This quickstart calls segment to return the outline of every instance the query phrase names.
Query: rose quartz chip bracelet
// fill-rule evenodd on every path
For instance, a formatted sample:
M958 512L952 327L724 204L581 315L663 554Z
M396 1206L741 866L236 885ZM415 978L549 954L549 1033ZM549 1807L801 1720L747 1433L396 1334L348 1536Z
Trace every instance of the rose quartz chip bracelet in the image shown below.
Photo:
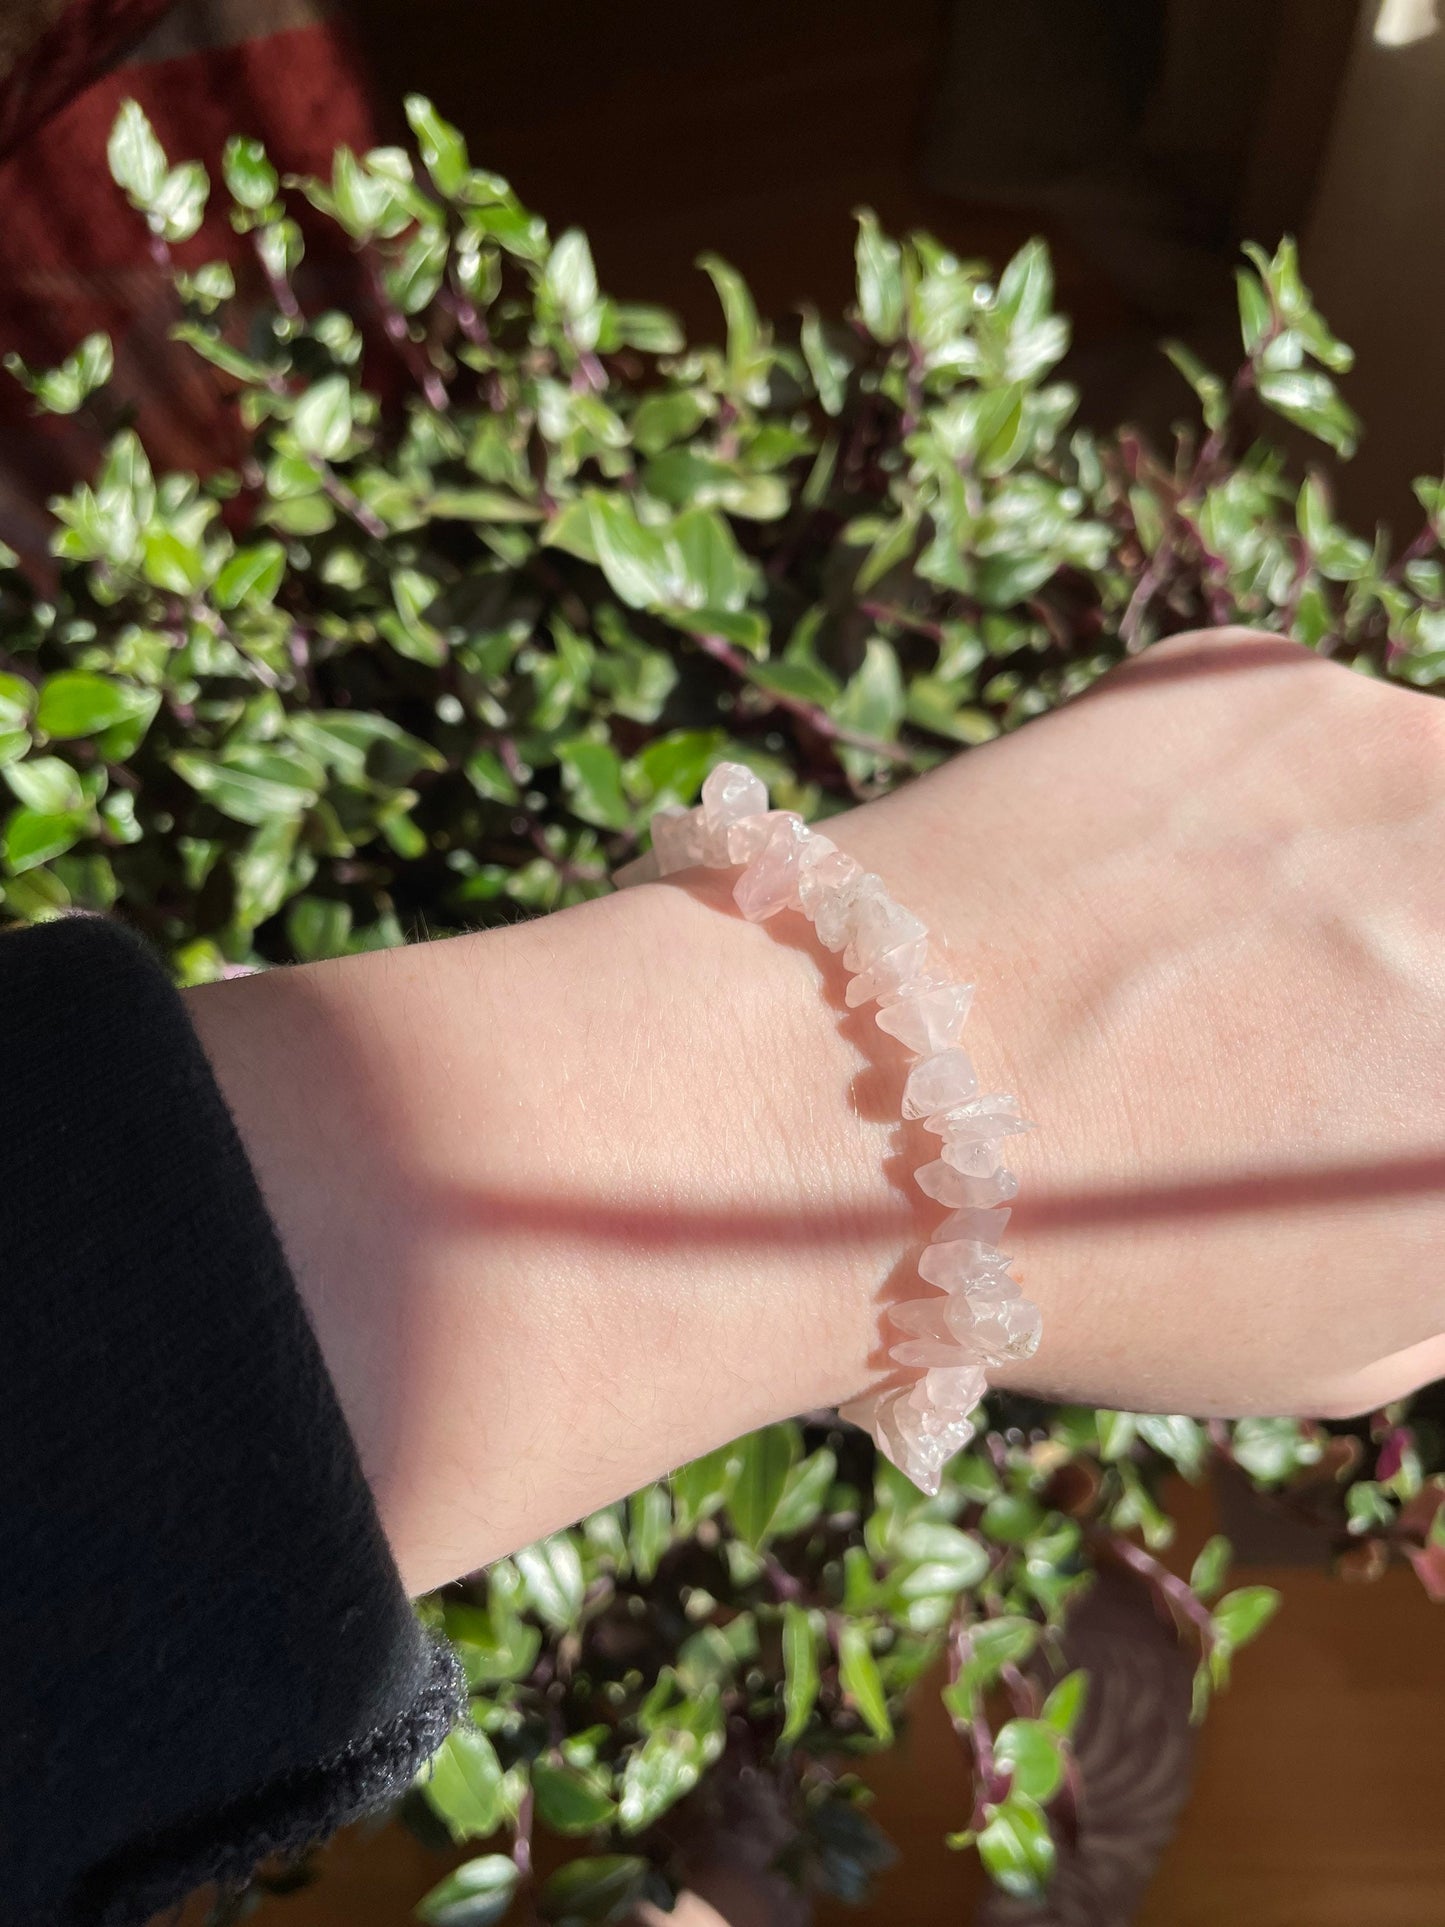
M998 1248L1018 1181L999 1161L1004 1138L1029 1129L1011 1096L979 1094L974 1064L958 1043L974 987L953 981L930 964L928 930L890 897L883 883L792 812L769 809L766 787L748 767L723 762L705 780L700 808L665 808L652 817L652 852L618 872L618 885L646 882L694 867L744 867L733 892L743 916L757 923L786 910L802 912L829 951L843 951L849 1006L877 1003L876 1021L913 1059L903 1087L901 1112L940 1139L939 1155L918 1169L915 1180L928 1197L952 1209L918 1259L919 1276L935 1292L888 1306L887 1316L900 1333L889 1345L890 1357L914 1376L844 1407L842 1415L868 1430L886 1456L927 1493L938 1491L943 1465L975 1435L970 1416L987 1390L987 1368L1031 1356L1039 1342L1042 1319L1008 1272L1009 1257Z

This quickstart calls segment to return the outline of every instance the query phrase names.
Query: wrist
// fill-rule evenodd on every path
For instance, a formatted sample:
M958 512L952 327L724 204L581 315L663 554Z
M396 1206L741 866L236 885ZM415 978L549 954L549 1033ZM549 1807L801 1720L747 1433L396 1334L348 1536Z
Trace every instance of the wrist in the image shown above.
M642 889L512 929L248 978L190 993L193 1015L253 1159L408 1585L419 1591L554 1528L752 1427L859 1390L877 1347L877 1290L908 1245L915 1206L888 1177L890 1099L820 993L820 965L804 935L759 930L681 890Z

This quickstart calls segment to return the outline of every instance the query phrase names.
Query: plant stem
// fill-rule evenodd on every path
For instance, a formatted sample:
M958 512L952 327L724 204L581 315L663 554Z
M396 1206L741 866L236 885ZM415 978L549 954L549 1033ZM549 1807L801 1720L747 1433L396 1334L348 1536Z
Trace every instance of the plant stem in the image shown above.
M970 1825L976 1830L984 1823L983 1805L994 1796L996 1773L993 1746L993 1734L979 1701L972 1717L966 1721L952 1715L954 1730L971 1755L974 1772L974 1807ZM972 1643L968 1625L959 1614L955 1616L950 1628L948 1659L948 1679L950 1685L955 1685L972 1656Z
M363 531L377 541L384 541L389 533L385 523L336 474L329 463L319 462L324 492L335 505L356 522Z
M912 759L910 753L902 747L835 721L821 706L802 698L772 690L763 690L763 694L777 707L797 716L818 734L832 740L844 742L900 766L910 766ZM695 643L706 653L751 687L759 687L752 680L748 659L743 652L722 636L705 631L688 631Z
M400 358L422 390L428 405L437 413L449 412L451 404L445 384L423 348L413 339L408 319L392 299L385 285L382 271L368 249L368 268L374 301L385 331Z
M1163 1598L1173 1611L1194 1626L1206 1651L1214 1645L1213 1619L1208 1607L1198 1599L1186 1581L1175 1574L1145 1549L1136 1545L1121 1533L1094 1533L1097 1541L1107 1547L1121 1563L1141 1577Z

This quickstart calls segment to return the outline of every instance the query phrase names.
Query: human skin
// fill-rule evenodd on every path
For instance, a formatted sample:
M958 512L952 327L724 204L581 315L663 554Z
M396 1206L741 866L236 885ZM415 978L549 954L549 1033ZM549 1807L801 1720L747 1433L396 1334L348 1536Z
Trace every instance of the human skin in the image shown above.
M1037 1357L1000 1378L1050 1397L1203 1415L1271 1411L1340 1416L1403 1394L1445 1367L1445 704L1356 675L1277 638L1222 632L1159 645L1068 706L827 827L941 937L978 996L966 1035L986 1090L1012 1090L1041 1128L1007 1147L1021 1187L1006 1243L1045 1320ZM728 879L699 875L633 890L520 926L207 986L187 996L298 1279L406 1582L416 1592L466 1571L761 1423L856 1395L886 1373L884 1306L921 1290L909 1260L941 1215L910 1183L931 1142L897 1117L903 1055L864 1012L845 1011L840 969L791 915L752 927L731 910Z

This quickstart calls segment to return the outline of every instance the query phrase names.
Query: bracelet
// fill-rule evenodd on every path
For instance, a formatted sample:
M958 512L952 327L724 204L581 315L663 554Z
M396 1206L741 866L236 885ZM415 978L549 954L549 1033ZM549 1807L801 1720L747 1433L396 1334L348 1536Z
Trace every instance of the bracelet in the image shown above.
M939 1155L915 1172L925 1195L951 1209L918 1260L919 1277L936 1292L890 1305L886 1315L902 1335L889 1345L889 1356L912 1377L842 1406L841 1415L870 1432L880 1450L924 1492L937 1493L944 1464L975 1436L970 1417L987 1390L987 1368L1032 1356L1040 1339L1041 1315L1007 1270L1011 1259L998 1248L1018 1181L998 1160L1003 1138L1032 1129L1008 1095L980 1095L974 1065L957 1041L972 1002L973 986L954 981L930 964L928 932L922 922L892 899L883 883L794 812L770 809L765 784L743 764L721 763L707 776L698 808L665 807L652 817L652 850L615 874L619 888L691 869L744 866L732 893L743 917L758 923L788 909L803 913L828 951L843 953L849 1007L876 1002L878 1027L898 1041L913 1060L902 1089L901 1115L941 1139Z

